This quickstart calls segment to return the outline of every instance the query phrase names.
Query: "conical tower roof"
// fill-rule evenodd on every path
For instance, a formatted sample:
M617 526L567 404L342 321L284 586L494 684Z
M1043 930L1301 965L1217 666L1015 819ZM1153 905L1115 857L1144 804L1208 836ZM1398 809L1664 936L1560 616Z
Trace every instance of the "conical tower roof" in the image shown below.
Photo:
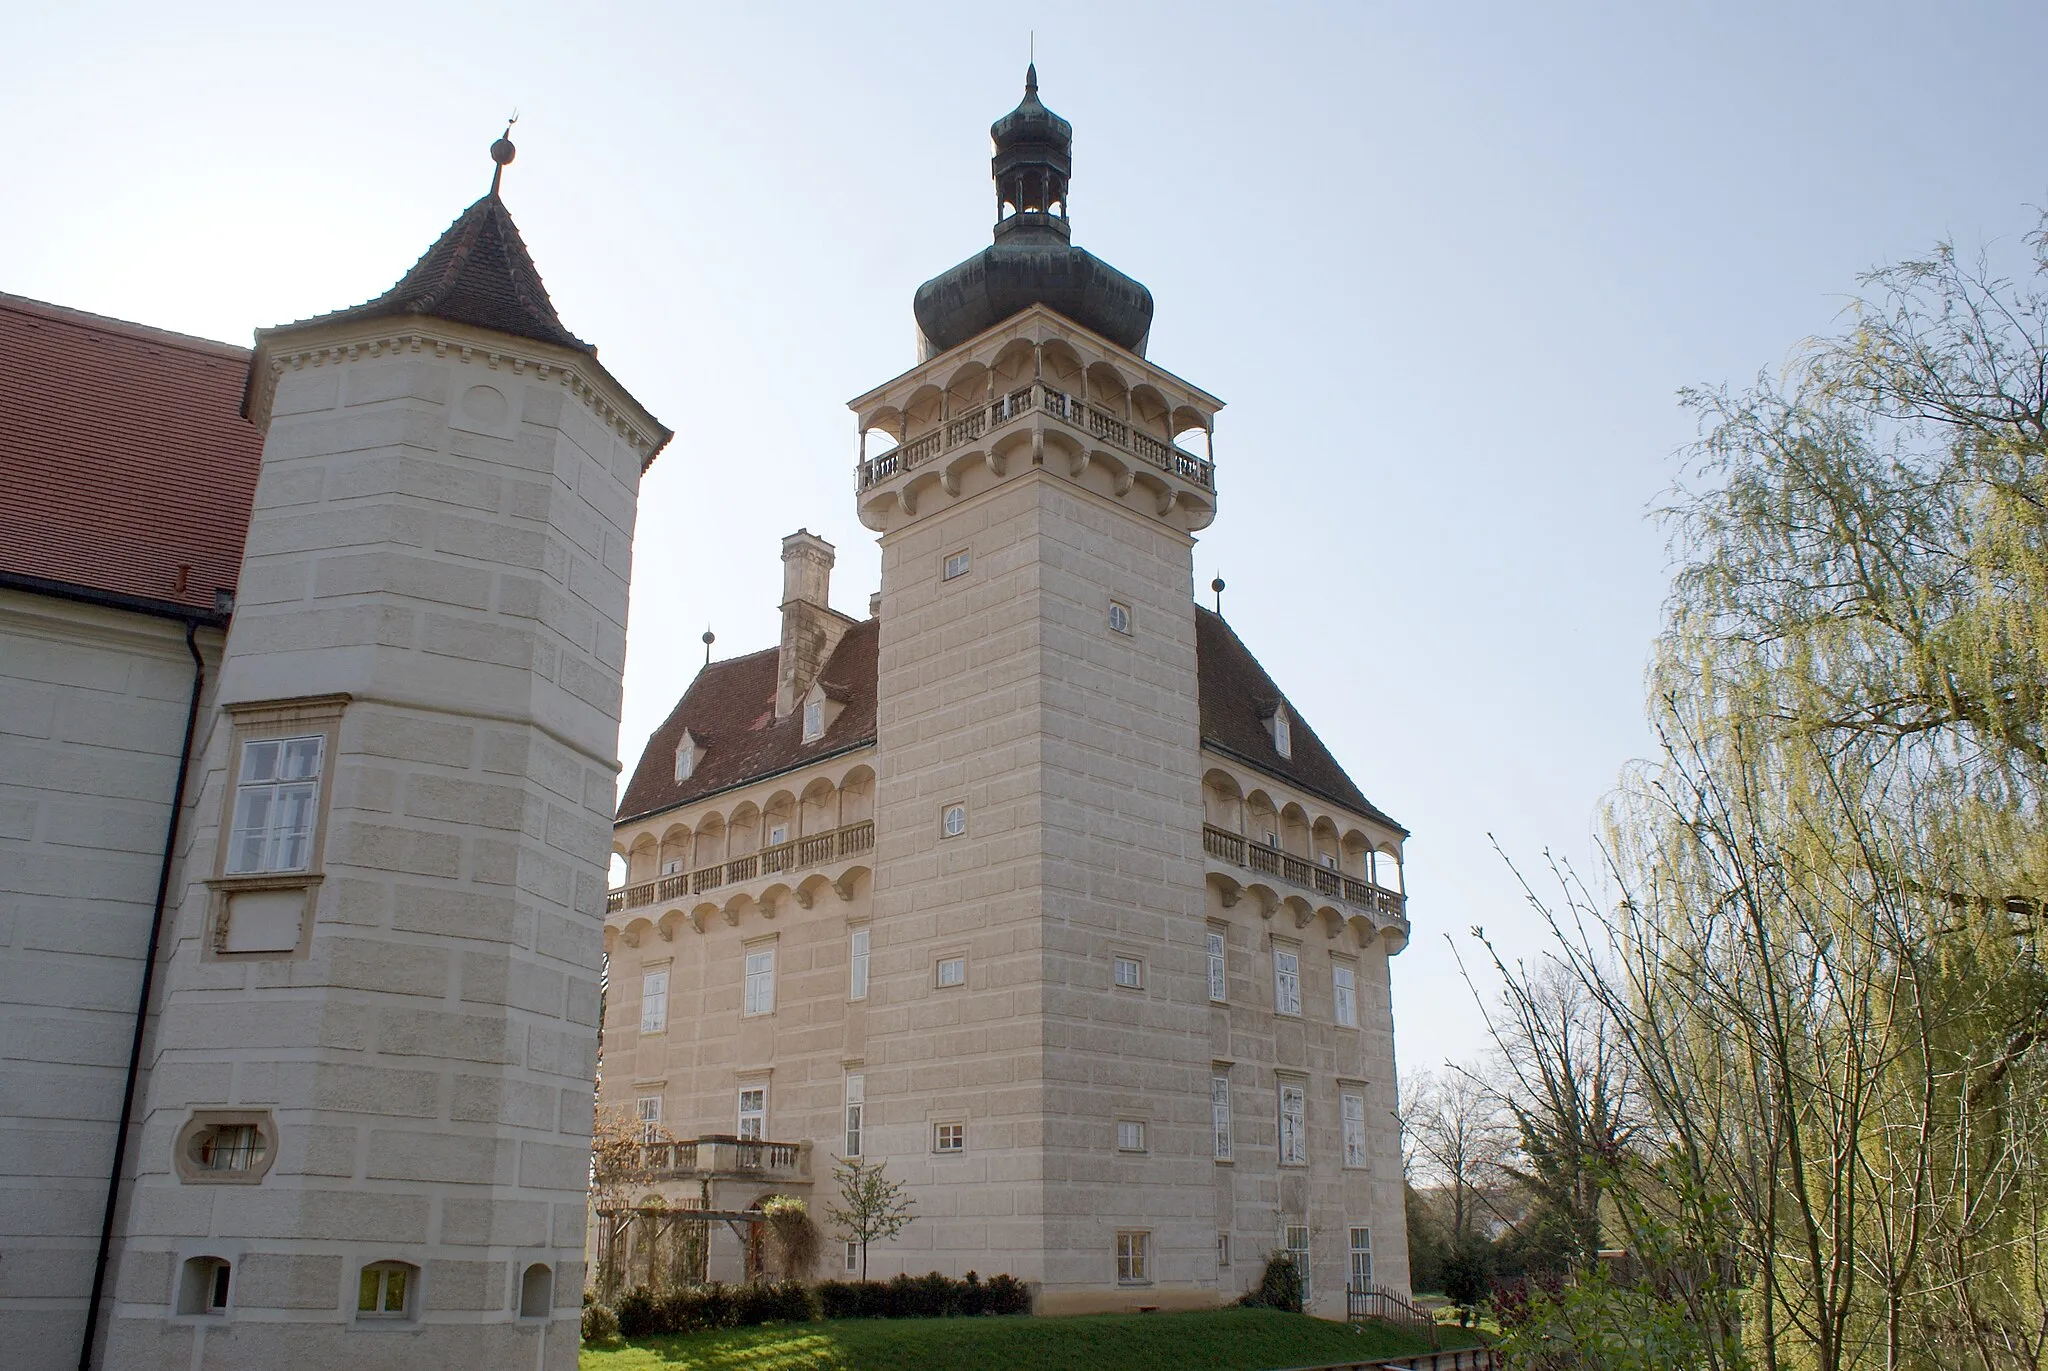
M466 209L391 290L368 302L283 326L288 329L347 321L413 315L466 324L593 354L597 349L570 333L559 319L528 251L495 187Z

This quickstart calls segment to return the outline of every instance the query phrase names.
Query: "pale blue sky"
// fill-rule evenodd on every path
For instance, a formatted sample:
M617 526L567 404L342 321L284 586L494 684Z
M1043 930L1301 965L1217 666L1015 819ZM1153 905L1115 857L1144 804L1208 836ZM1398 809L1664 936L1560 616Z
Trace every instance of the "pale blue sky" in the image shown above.
M839 545L835 601L863 614L879 561L851 503L852 424L842 402L911 364L913 288L988 241L987 124L1017 100L1028 29L1036 29L1044 99L1076 125L1075 238L1155 291L1152 359L1230 401L1217 427L1221 514L1196 551L1198 585L1221 569L1229 618L1375 802L1407 824L1415 942L1393 966L1403 1068L1471 1055L1480 1042L1443 938L1476 923L1532 947L1532 923L1486 835L1534 866L1547 845L1584 859L1600 799L1646 743L1641 678L1666 581L1662 534L1647 520L1692 429L1673 392L1779 365L1796 339L1831 325L1858 271L1950 235L1967 244L2024 232L2048 182L2038 102L2048 6L2032 4L595 5L7 6L0 16L0 289L224 339L381 293L489 179L486 147L514 106L522 115L505 194L565 320L677 435L643 488L622 750L629 764L695 670L707 621L727 654L774 642L780 537L803 524Z

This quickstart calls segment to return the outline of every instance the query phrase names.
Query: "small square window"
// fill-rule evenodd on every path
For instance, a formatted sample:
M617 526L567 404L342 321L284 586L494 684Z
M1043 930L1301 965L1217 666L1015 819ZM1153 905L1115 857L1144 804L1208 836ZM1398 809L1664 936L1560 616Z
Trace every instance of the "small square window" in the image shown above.
M934 1128L934 1151L941 1154L960 1153L964 1152L964 1123L956 1121L935 1123Z
M937 964L937 983L940 988L958 987L965 984L965 969L966 959L962 957L949 957L940 959Z
M1114 982L1118 988L1135 989L1142 988L1143 978L1143 966L1141 961L1133 957L1117 956L1114 959Z
M417 1269L409 1264L397 1262L380 1262L363 1267L360 1274L357 1313L357 1319L405 1319L411 1316L417 1282Z
M1144 1122L1135 1120L1118 1120L1116 1124L1116 1137L1117 1151L1124 1152L1141 1153L1146 1151L1146 1126Z
M1149 1282L1149 1232L1120 1231L1115 1235L1117 1279L1120 1284L1143 1284Z
M1108 625L1112 631L1127 635L1132 632L1132 621L1130 608L1121 602L1110 601L1108 613Z
M952 838L963 835L966 830L966 813L964 805L956 804L945 807L942 814L942 838Z
M970 552L964 549L948 555L944 561L942 579L950 580L966 574L970 566Z
M223 1259L208 1257L199 1257L186 1260L181 1275L176 1310L182 1316L219 1316L227 1313L232 1275L230 1263Z

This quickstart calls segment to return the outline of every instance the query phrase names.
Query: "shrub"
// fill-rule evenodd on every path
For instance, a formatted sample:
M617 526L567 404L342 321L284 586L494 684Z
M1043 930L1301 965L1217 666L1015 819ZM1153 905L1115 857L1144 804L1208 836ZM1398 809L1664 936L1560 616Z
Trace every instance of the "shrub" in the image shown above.
M900 1275L887 1282L825 1281L816 1286L812 1317L831 1319L864 1318L906 1318L1021 1314L1030 1313L1030 1290L1012 1275L998 1275L984 1282L972 1271L963 1280L954 1280L936 1272L918 1277Z
M613 1311L587 1294L582 1313L581 1335L583 1343L592 1345L612 1342L620 1337L619 1320Z
M661 1311L652 1293L645 1286L636 1286L619 1298L615 1310L619 1336L627 1338L645 1337L665 1331L661 1326Z
M996 1316L1029 1314L1032 1307L1029 1287L1010 1274L999 1274L990 1278L984 1287L982 1312Z
M1290 1254L1284 1251L1275 1251L1269 1257L1258 1287L1241 1297L1238 1303L1246 1307L1265 1307L1299 1314L1303 1309L1301 1277Z

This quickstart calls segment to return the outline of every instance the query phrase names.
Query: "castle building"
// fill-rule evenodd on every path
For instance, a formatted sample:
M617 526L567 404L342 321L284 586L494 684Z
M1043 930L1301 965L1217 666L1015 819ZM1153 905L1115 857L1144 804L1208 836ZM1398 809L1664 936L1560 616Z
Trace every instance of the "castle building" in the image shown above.
M1256 1283L1269 1252L1292 1250L1308 1275L1314 1312L1342 1315L1346 1285L1408 1286L1388 962L1407 942L1401 826L1369 802L1222 616L1195 604L1191 547L1219 510L1212 428L1222 402L1146 357L1153 302L1144 286L1072 244L1066 206L1073 131L1039 100L1033 70L1021 104L992 127L998 213L992 245L917 290L918 365L850 402L862 442L854 498L882 548L881 589L862 620L831 608L832 546L804 530L784 539L782 629L777 646L706 665L650 740L621 798L605 938L609 973L600 1103L647 1128L647 1198L731 1214L783 1193L830 1205L836 1161L882 1162L915 1203L914 1223L867 1254L869 1274L1007 1272L1033 1283L1039 1312L1217 1305Z
M0 1367L571 1368L576 1365L608 830L613 814L627 588L639 477L670 436L558 318L494 181L389 293L365 304L258 333L250 350L0 296L0 1099Z

